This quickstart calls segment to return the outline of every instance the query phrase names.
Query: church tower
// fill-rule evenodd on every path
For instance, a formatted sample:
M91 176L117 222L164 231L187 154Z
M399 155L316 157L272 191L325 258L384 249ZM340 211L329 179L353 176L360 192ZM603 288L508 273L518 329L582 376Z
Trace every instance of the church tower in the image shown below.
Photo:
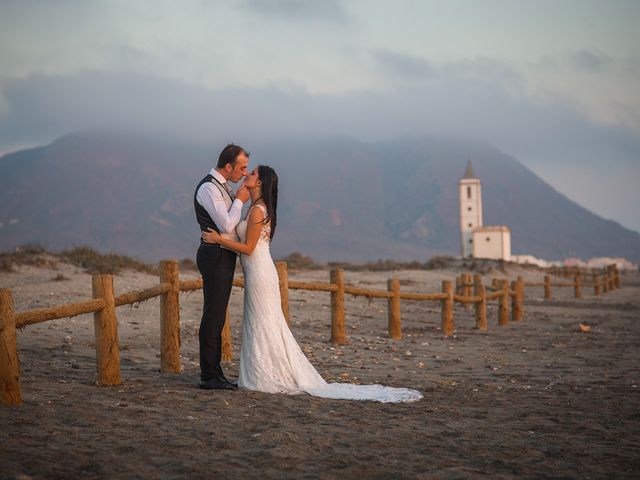
M460 210L461 234L461 253L463 258L472 257L474 252L473 245L473 229L483 225L482 216L482 205L480 181L475 177L470 160L469 160L463 177L459 180Z

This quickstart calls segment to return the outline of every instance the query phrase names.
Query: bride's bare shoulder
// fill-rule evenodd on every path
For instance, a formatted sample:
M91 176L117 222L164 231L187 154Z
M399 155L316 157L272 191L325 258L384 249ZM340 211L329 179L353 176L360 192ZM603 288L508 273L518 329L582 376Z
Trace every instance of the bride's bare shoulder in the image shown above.
M266 217L267 213L266 206L260 203L251 206L249 212L248 217L252 220L262 221L262 219Z

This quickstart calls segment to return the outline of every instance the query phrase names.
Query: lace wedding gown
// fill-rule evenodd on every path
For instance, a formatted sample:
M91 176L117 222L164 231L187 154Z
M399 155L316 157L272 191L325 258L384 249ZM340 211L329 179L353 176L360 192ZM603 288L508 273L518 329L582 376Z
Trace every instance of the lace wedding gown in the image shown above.
M423 394L412 389L386 387L381 385L356 385L344 383L326 383L303 353L289 329L281 309L281 302L277 272L270 253L270 227L267 223L262 228L261 236L254 251L250 256L242 255L240 260L244 273L244 308L243 329L238 384L240 388L264 392L293 394L306 393L319 397L338 399L369 400L384 402L409 402L419 400ZM236 228L241 241L245 239L248 221L244 220ZM267 208L258 204L264 216Z

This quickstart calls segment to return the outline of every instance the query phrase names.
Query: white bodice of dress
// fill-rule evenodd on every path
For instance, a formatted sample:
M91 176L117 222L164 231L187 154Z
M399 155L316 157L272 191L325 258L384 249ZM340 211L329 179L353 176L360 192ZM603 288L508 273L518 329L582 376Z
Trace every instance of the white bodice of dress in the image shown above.
M272 263L269 246L270 246L270 237L271 229L270 222L266 222L262 227L259 239L254 251L250 256L245 255L241 255L240 258L241 263L244 269L249 268L253 265L263 262ZM236 230L241 242L245 243L248 225L248 219L253 208L259 208L263 214L264 219L267 215L267 211L265 206L261 204L251 205L247 215L248 216L237 225Z
M263 218L266 218L267 214L267 211L265 206L261 204L257 204L250 207L246 218L238 223L236 230L241 242L245 242L246 236L249 216L253 208L259 208L263 214ZM269 244L270 239L271 227L270 222L267 221L262 227L262 230L260 235L259 244L262 241Z

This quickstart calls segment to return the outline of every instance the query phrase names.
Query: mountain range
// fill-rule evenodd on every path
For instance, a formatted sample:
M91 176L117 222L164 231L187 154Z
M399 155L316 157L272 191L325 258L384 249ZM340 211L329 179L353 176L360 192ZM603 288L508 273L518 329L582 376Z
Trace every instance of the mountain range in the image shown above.
M298 251L320 260L362 261L379 259L422 260L434 255L460 255L458 184L469 159L482 185L484 225L506 225L511 229L513 254L528 254L551 260L569 257L620 256L640 263L640 234L592 213L561 194L512 157L483 142L412 137L366 142L347 137L309 140L277 140L246 146L251 153L251 165L270 164L278 172L280 184L278 226L272 248L275 257ZM0 250L7 250L23 244L36 243L55 250L81 245L131 255L151 262L164 258L193 258L200 238L193 210L193 194L196 184L214 166L223 143L199 145L169 138L96 131L68 134L43 147L20 150L0 158Z

